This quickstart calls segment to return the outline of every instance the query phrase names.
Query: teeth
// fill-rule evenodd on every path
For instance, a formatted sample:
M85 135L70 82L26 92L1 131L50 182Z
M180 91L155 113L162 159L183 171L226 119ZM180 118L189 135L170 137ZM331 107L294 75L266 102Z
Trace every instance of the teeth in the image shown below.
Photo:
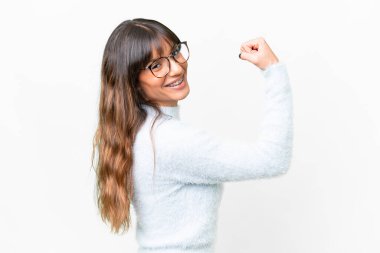
M182 77L181 79L176 82L172 84L168 85L168 87L173 87L178 85L182 83L183 79Z

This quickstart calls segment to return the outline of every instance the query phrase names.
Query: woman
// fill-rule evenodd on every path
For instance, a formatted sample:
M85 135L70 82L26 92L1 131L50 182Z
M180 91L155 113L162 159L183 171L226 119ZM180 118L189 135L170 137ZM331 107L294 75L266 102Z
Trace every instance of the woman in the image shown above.
M112 33L105 46L101 72L101 87L98 128L94 140L94 151L97 146L99 157L97 167L97 197L102 219L109 222L113 231L126 230L130 227L130 205L134 208L137 217L136 238L139 245L139 252L213 252L216 236L217 213L223 189L223 182L247 180L275 176L285 173L290 165L292 149L292 99L289 81L285 64L279 61L263 38L249 40L241 45L239 57L257 66L263 74L265 81L265 113L258 141L254 143L223 140L213 134L186 124L180 120L180 108L177 102L187 97L190 91L187 79L187 70L189 54L187 42L180 40L169 28L154 20L139 18L122 22Z

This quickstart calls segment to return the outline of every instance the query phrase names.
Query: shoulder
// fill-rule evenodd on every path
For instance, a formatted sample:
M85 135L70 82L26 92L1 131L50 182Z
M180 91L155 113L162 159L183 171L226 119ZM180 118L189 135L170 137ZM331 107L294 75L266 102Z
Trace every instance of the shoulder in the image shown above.
M154 138L159 148L171 151L176 150L180 150L185 151L189 149L193 149L198 147L217 138L217 136L211 132L202 128L175 118L169 118L158 122L157 127L154 131Z
M161 119L157 122L157 126L155 130L155 134L159 139L170 141L183 139L200 134L203 130L188 123L178 119L169 117L166 117Z

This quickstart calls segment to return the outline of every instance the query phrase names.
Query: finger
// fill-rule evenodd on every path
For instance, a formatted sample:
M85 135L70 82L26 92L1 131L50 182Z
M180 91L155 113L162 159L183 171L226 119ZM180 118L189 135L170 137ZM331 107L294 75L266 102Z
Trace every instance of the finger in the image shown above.
M240 59L245 60L246 60L246 55L247 53L243 51L241 53L240 51L239 57Z
M245 56L249 53L247 53L243 51L244 52L240 52L239 57L239 58L243 60L247 60L247 56Z
M242 49L244 52L251 53L253 49L249 46L246 44L245 43L242 47Z
M250 62L255 63L257 62L257 55L254 53L241 52L239 55L239 58L243 60L246 60Z
M241 48L245 51L248 52L252 52L254 50L258 51L261 45L262 41L263 38L259 37L260 38L253 39L246 42L242 44Z

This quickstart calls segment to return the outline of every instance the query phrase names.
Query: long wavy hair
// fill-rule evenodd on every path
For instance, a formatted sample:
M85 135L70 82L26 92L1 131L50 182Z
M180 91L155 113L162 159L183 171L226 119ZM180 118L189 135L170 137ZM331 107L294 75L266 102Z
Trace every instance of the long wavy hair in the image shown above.
M103 221L111 223L111 232L128 231L131 224L130 207L133 196L133 183L132 179L133 159L133 146L136 134L148 116L143 105L152 106L157 113L151 131L156 120L162 116L158 103L149 99L144 93L138 82L139 73L149 62L152 58L154 50L160 54L164 51L163 42L167 42L172 46L180 42L179 38L167 27L158 21L140 18L126 20L119 24L111 34L105 46L101 68L101 88L98 114L99 118L97 129L93 139L92 167L96 169L97 182L96 187L97 204ZM96 168L94 166L94 155L97 148L98 154Z

